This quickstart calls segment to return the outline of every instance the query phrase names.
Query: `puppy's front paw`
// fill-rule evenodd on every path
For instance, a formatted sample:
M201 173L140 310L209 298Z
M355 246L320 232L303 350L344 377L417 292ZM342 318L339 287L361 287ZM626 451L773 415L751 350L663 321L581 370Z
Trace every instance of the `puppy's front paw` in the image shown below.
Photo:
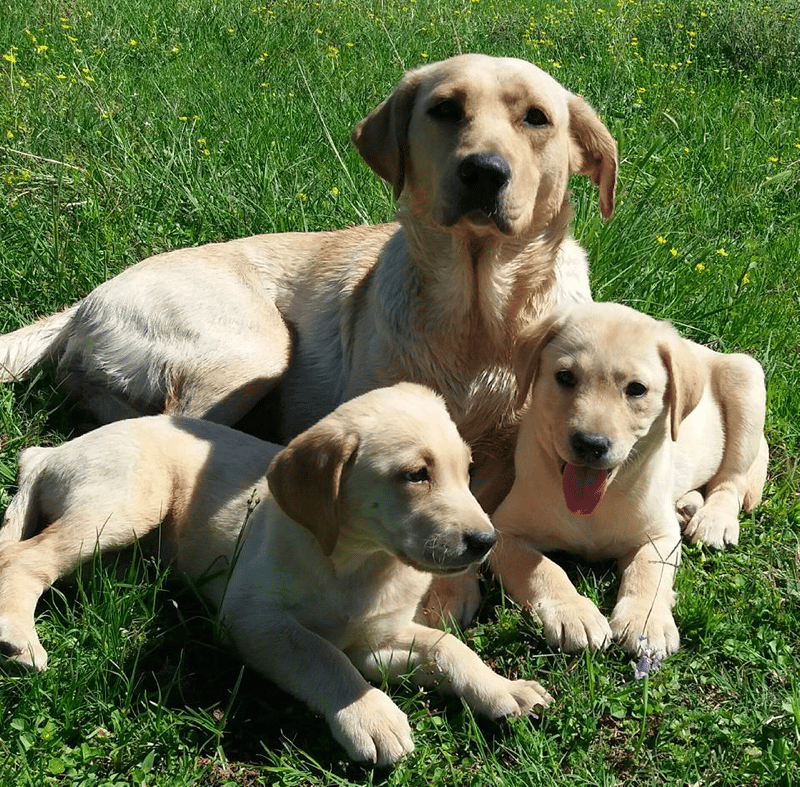
M573 653L588 648L592 650L605 649L611 642L612 632L608 622L592 601L576 593L574 598L563 600L548 599L534 603L531 607L543 623L545 637L549 645L564 652Z
M660 659L677 651L679 647L679 633L670 608L652 606L648 603L643 603L636 599L623 599L616 605L611 617L610 624L614 639L627 653L637 657L641 655L642 643L646 639L649 656Z
M476 569L471 568L462 573L448 576L435 576L426 594L420 604L418 613L416 617L417 621L432 628L443 629L446 623L453 622L463 628L471 622L479 608L481 597L477 573Z
M329 721L332 732L337 741L345 748L352 759L359 761L365 761L380 767L393 765L401 758L415 749L409 724L406 716L385 693L372 687L356 701L336 712Z
M48 656L40 642L35 630L31 627L20 625L7 616L0 615L0 654L8 659L17 663L28 669L42 671L47 668Z
M554 701L549 692L536 681L528 680L509 680L490 671L489 675L477 681L464 692L463 697L469 706L477 712L494 720L531 715L537 707L542 708Z
M715 549L723 549L728 546L734 546L738 543L740 528L738 517L738 505L732 506L716 502L711 498L695 512L689 520L684 529L684 535L692 543L703 543Z

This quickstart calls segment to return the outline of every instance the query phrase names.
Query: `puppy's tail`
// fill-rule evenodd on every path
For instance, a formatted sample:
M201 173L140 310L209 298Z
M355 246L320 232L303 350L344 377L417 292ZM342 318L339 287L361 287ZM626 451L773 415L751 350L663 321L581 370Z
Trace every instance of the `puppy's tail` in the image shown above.
M30 447L21 452L19 459L18 491L11 501L6 511L0 530L0 543L21 541L31 537L40 531L42 526L42 516L39 491L39 482L41 477L40 464L47 454L56 449L43 447Z
M26 378L29 372L40 364L49 360L55 360L65 349L69 334L69 328L79 304L75 304L62 312L51 315L10 333L0 336L0 382L12 382Z

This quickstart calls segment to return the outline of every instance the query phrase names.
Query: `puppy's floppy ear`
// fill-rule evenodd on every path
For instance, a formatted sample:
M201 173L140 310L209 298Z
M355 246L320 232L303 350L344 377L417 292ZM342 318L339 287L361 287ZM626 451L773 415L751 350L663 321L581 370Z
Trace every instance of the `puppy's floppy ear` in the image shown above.
M556 313L551 313L551 315L522 331L517 338L513 349L512 364L517 383L518 392L515 406L518 410L523 406L537 374L542 351L560 331L563 323L563 317Z
M707 380L707 370L704 364L698 362L692 353L688 344L669 323L665 322L662 325L662 338L659 344L659 353L668 375L668 388L666 394L666 403L669 409L671 428L671 439L677 441L680 426L683 421L696 407L702 397Z
M618 163L616 143L608 130L587 102L571 93L568 102L570 117L570 168L573 173L588 175L599 188L599 199L601 214L606 220L614 213Z
M405 181L406 163L408 155L408 130L415 97L421 79L417 72L411 72L404 77L391 95L355 126L351 134L351 140L364 160L374 172L393 186L394 200L398 199L403 189Z
M338 428L328 418L296 437L274 457L267 472L267 478L270 490L276 502L289 517L309 530L318 540L325 555L330 556L335 548L339 530L338 502L343 469L357 451L359 443L358 436Z

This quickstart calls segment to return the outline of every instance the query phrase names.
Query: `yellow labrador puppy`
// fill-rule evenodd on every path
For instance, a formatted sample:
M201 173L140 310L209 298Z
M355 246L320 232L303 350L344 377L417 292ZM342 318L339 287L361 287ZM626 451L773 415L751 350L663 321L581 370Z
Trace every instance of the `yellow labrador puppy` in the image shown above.
M413 681L457 694L477 711L493 718L528 714L551 699L537 682L501 678L454 636L413 623L416 607L435 573L457 572L484 558L496 540L492 524L468 489L469 452L439 397L419 385L403 384L355 397L282 448L212 423L173 415L120 421L55 448L29 448L20 457L20 490L9 506L0 536L0 648L5 655L29 668L44 669L48 660L34 629L35 602L51 583L99 551L121 548L154 532L158 554L199 584L218 609L235 647L248 664L325 717L333 733L352 758L387 766L414 749L407 718L388 696L365 681L412 671Z
M672 616L674 572L680 559L680 518L692 539L718 547L738 542L740 508L749 511L759 502L766 474L767 446L764 438L765 390L762 368L746 355L722 355L681 338L671 326L619 304L591 303L558 311L519 340L516 362L522 400L531 391L517 443L515 485L492 519L501 536L490 561L511 597L540 616L548 643L566 651L605 647L613 637L627 651L662 657L677 650L680 636ZM542 553L562 549L590 560L616 558L621 578L618 599L609 623L591 601L578 593L563 570Z
M368 165L393 186L400 223L327 232L262 235L161 254L135 265L62 312L0 338L0 381L20 379L39 363L57 361L69 389L104 422L138 415L162 413L190 415L233 425L276 386L283 416L275 434L282 443L357 394L404 380L425 384L442 394L463 436L472 445L514 418L515 384L510 362L512 344L521 328L538 320L558 303L591 300L585 254L570 236L567 190L570 173L589 175L599 187L600 211L607 218L613 213L618 159L614 140L588 104L532 64L521 60L467 54L408 72L391 96L356 126L351 138Z

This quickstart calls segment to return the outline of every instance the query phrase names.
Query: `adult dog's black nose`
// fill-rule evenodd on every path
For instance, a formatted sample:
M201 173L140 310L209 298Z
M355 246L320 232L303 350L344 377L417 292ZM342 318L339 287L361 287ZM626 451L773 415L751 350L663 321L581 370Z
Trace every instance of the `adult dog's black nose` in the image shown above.
M491 550L497 539L496 531L492 530L490 531L476 531L468 532L463 535L463 539L466 549L470 556L479 559L485 556Z
M607 437L597 434L593 434L580 431L576 431L570 437L570 445L574 453L576 458L586 460L596 460L600 459L609 451L611 444Z
M511 168L507 161L499 154L478 153L467 156L459 164L457 170L458 177L464 186L471 191L487 196L498 193L509 181L511 177Z

